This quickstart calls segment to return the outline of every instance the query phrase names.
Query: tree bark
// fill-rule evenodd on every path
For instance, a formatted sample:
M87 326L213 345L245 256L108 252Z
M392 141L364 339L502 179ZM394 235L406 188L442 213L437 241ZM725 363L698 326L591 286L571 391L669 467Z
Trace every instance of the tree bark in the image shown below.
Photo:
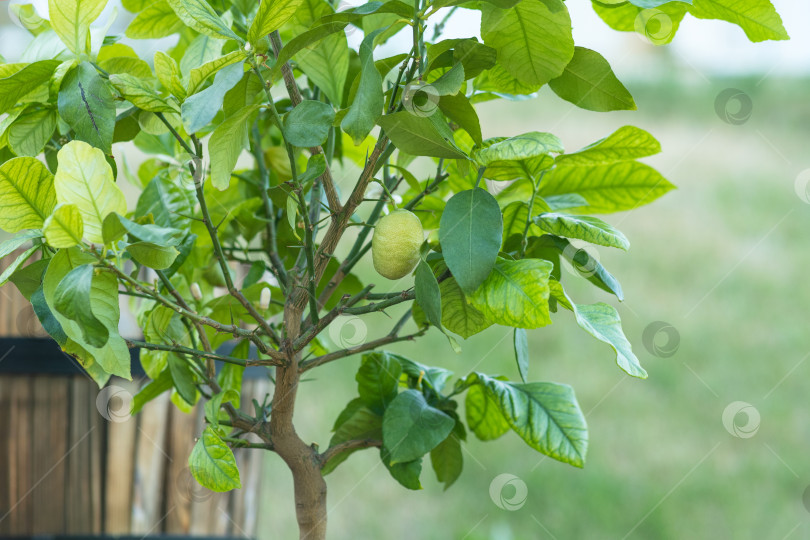
M292 472L294 483L294 499L301 540L324 540L326 536L327 515L326 508L326 485L321 473L319 458L317 450L303 441L296 433L293 423L294 408L299 379L298 364L301 357L293 351L293 343L300 334L302 309L289 301L284 314L286 336L283 342L287 352L287 363L277 368L270 423L271 436L274 449L285 462ZM290 290L294 290L297 284L293 284Z

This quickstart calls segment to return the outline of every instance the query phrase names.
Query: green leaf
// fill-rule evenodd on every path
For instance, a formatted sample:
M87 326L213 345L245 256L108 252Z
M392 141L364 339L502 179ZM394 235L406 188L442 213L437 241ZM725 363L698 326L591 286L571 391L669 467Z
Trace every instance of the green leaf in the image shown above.
M382 430L384 446L390 453L390 464L404 463L420 458L434 448L447 437L452 430L455 422L450 416L428 404L420 392L410 389L402 392L390 403L384 414Z
M134 39L155 39L169 36L178 32L184 27L183 22L177 16L169 4L164 0L160 0L151 3L141 11L137 15L127 28L125 33L127 37Z
M448 437L432 450L430 454L431 462L438 481L444 484L445 491L457 480L461 473L463 468L463 458L460 441L455 433L451 433Z
M442 330L442 302L440 288L436 278L427 262L421 260L416 268L414 289L415 287L416 300L424 312L430 324Z
M415 383L420 379L423 387L430 388L438 394L444 389L444 387L453 374L451 371L443 368L431 366L427 366L409 359L403 356L391 353L386 353L395 357L400 363L402 367L402 371Z
M57 199L60 204L75 204L82 216L85 236L90 242L103 243L102 226L105 217L111 213L125 214L127 210L125 197L120 188L114 183L112 171L101 150L79 141L71 141L61 148L57 155L59 164L54 180Z
M422 457L411 461L400 463L391 463L391 453L387 448L383 447L380 451L381 460L393 478L405 488L413 490L418 490L422 489L420 478L422 467Z
M154 56L154 66L157 77L161 84L174 95L180 99L184 99L187 94L182 82L182 75L176 61L171 57L161 51L157 51Z
M609 164L624 161L632 160L657 154L662 150L660 144L649 132L634 126L624 126L608 136L573 153L558 155L554 162L560 166L588 166Z
M60 65L61 61L57 60L43 60L26 65L10 74L4 74L0 80L0 114L6 113L17 104L25 96L50 79L55 69Z
M648 9L653 8L657 8L669 2L682 2L688 4L692 4L692 0L629 0L630 3L641 8ZM608 1L603 3L609 4L612 3Z
M624 298L621 286L617 279L596 259L589 254L587 250L578 248L570 243L566 239L552 236L552 240L557 248L579 274L596 286L605 291L614 294L620 301Z
M361 365L356 375L356 380L358 384L358 391L360 398L366 407L378 414L382 414L397 395L399 377L402 371L400 363L394 356L383 351L363 355Z
M472 150L471 156L479 166L486 166L485 177L497 180L510 180L520 178L534 179L541 171L550 167L553 163L549 153L560 153L564 151L561 140L551 133L531 132L525 134L507 138L500 137L488 139Z
M175 13L185 25L200 33L210 37L232 39L241 41L239 37L230 29L205 0L167 0L167 2Z
M54 307L60 314L69 319L76 322L81 329L84 341L93 347L100 348L106 344L109 338L109 333L105 325L93 314L91 306L91 290L94 273L94 267L90 265L83 265L75 268L66 274L54 291Z
M62 81L58 96L58 108L60 116L75 132L75 138L93 145L101 149L105 154L110 154L115 125L116 112L112 94L107 83L101 78L93 66L87 62L82 62L74 69L68 72Z
M137 242L127 246L127 250L135 261L144 266L158 270L162 270L170 268L179 254L179 252L174 246L165 246L147 242Z
M619 31L636 32L646 40L655 45L663 45L672 41L687 10L687 4L679 1L671 1L652 9L645 9L628 2L613 4L608 4L601 2L592 2L595 12L612 28Z
M43 228L44 235L49 245L56 248L67 248L75 246L81 242L84 230L81 214L78 208L75 204L62 204L55 208L53 214L46 219Z
M479 373L474 373L471 377L481 385L490 398L497 404L507 423L527 444L536 450L555 459L582 468L584 465L588 442L587 425L571 386L547 382L527 383L512 383L498 380Z
M223 121L214 131L208 142L208 152L211 159L211 180L214 187L221 191L227 189L230 183L230 178L240 153L249 146L248 127L250 116L257 110L259 106L249 105L237 111Z
M146 404L165 392L172 388L172 381L170 372L167 368L156 378L143 387L133 398L132 403L131 414L135 414L141 411Z
M141 225L115 213L106 216L104 223L104 230L108 233L105 237L105 241L110 242L122 237L125 233L129 233L133 239L163 246L178 246L186 235L185 231L174 228L167 228L152 224Z
M460 90L462 85L466 79L463 64L461 62L457 63L437 79L429 84L439 96L457 95Z
M409 154L419 156L428 156L455 159L465 159L467 155L457 148L451 138L442 135L431 117L420 116L407 111L401 111L396 113L381 116L377 122L398 149Z
M220 59L224 42L224 40L201 34L192 39L190 43L186 46L185 51L179 61L179 66L181 73L189 75L189 82L191 79L191 73L196 69L201 68L208 63L214 62ZM241 48L234 53L241 52Z
M166 228L187 229L192 221L186 216L191 216L196 202L194 195L189 193L176 183L157 175L147 185L139 197L135 211L135 216L143 217L151 214L156 225Z
M185 99L181 107L181 116L187 133L196 133L210 124L221 108L226 94L231 89L242 79L244 72L243 63L234 63L222 69L216 73L213 83L207 88Z
M300 52L295 58L298 67L327 97L334 106L341 106L344 98L344 88L349 71L350 54L346 36L343 32L330 35Z
M52 28L66 46L77 56L89 53L90 38L89 33L90 24L98 18L106 4L106 0L48 0L48 11Z
M548 281L553 265L550 261L535 259L526 259L515 261L499 259L489 276L473 294L468 296L469 302L494 323L517 328L537 328L551 323L548 308L549 288Z
M558 282L552 281L552 292L560 304L574 313L579 326L597 339L611 346L616 354L616 363L620 368L631 376L643 379L648 377L646 371L642 368L638 359L632 351L632 347L623 332L618 312L611 306L602 302L591 305L574 304Z
M52 109L35 109L23 113L12 123L8 130L8 145L17 156L35 156L39 154L53 134L57 123L56 111Z
M510 426L500 409L498 401L487 393L482 385L473 385L468 389L465 401L465 406L467 425L480 440L488 441L497 439L510 430Z
M439 100L439 108L450 121L454 122L467 132L476 144L482 144L482 135L479 118L474 108L467 97L461 93L454 95L441 96Z
M6 240L0 243L0 260L7 256L27 242L35 238L41 238L42 234L38 231L34 230L30 230Z
M628 250L630 246L629 240L620 231L609 224L598 218L589 216L579 216L557 213L545 213L533 219L540 229L558 236L583 240L594 244Z
M571 61L566 67L562 75L549 81L550 88L561 98L572 103L581 108L594 111L603 112L619 110L636 110L636 105L631 95L615 75L606 59L595 51L582 47L576 47L575 53Z
M41 228L45 220L51 213L56 204L56 193L54 189L54 177L40 161L31 157L19 157L7 161L0 166L0 228L11 233L17 232L24 229Z
M125 99L140 109L151 112L180 112L180 107L171 99L162 98L149 83L132 75L126 74L114 74L109 77L110 82Z
M209 77L226 67L245 60L245 53L240 49L228 54L205 62L198 66L190 70L188 83L187 94L190 95L195 94L202 86Z
M177 391L185 402L192 405L197 401L197 391L194 379L194 375L186 360L175 354L169 354L167 358L168 365L172 378L173 384Z
M189 458L189 466L192 476L204 487L216 492L225 492L242 487L238 468L232 451L221 439L214 429L210 426L205 428L200 438L195 445Z
M442 322L445 329L459 335L465 339L486 329L493 324L484 315L467 301L463 291L454 278L450 277L439 284L442 304Z
M652 202L674 188L661 174L651 167L635 161L627 161L606 165L583 167L564 167L556 168L546 175L540 185L539 194L543 196L577 193L588 201L588 206L570 211L586 210L590 213L610 213L634 209Z
M505 68L508 73L523 83L530 85L541 85L561 75L564 69L574 55L574 43L571 33L571 20L567 9L561 0L525 0L508 9L501 9L487 3L481 5L482 18L481 31L485 44L497 50L499 64Z
M248 31L248 41L255 46L260 39L277 30L294 15L297 8L301 5L303 0L261 0L258 10L252 22Z
M359 85L353 101L348 111L341 121L341 127L354 141L356 145L366 138L378 120L382 122L392 115L381 117L384 100L382 89L382 77L375 65L373 55L374 38L380 33L376 30L365 37L359 48L360 64ZM385 125L381 124L385 130Z
M40 246L34 245L15 258L0 274L0 286L5 285L8 281L21 265L25 263L34 253L40 249Z
M528 382L529 358L529 352L527 335L525 329L515 327L513 335L513 342L516 361L521 379L524 383Z
M447 202L440 222L439 237L445 261L459 286L466 292L472 292L487 278L494 265L500 248L503 224L500 209L494 197L480 187L458 193Z
M330 129L335 118L335 112L331 106L320 101L304 100L286 115L283 122L286 141L295 146L303 148L317 147L326 141Z
M367 439L382 440L382 417L363 406L356 406L357 402L353 401L347 407L341 415L347 418L337 418L340 423L336 428L335 432L330 441L330 448L339 444L351 440L362 440ZM327 475L358 449L353 449L339 454L330 460L322 469L322 474Z
M700 19L718 19L728 21L741 27L751 42L759 42L767 40L786 40L790 38L783 25L782 20L770 0L693 0L693 5L688 8L690 14Z

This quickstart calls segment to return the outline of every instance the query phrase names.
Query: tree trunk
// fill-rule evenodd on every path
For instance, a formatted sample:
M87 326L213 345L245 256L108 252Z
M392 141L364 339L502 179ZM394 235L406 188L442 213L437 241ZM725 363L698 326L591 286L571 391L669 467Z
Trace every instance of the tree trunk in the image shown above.
M284 342L288 352L288 364L277 368L270 423L271 435L274 449L290 468L294 482L294 499L301 540L324 540L326 536L326 485L321 473L317 450L307 444L297 435L293 423L294 408L299 378L298 368L299 356L292 353L292 344L299 335L302 309L293 303L287 303L284 315L286 334Z

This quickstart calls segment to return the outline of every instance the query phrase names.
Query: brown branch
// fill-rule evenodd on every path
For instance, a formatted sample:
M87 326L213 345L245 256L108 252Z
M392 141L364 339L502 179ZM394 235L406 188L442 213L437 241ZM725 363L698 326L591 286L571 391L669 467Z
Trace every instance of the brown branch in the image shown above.
M375 439L356 439L354 440L349 440L329 448L321 454L319 456L320 465L323 467L332 459L341 453L346 451L374 447L382 447L382 441Z
M412 340L424 334L426 330L421 330L418 332L403 336L399 336L390 334L383 337L357 346L344 349L327 354L301 362L299 366L299 372L303 373L308 370L333 361L360 353L375 349L382 346L398 342Z

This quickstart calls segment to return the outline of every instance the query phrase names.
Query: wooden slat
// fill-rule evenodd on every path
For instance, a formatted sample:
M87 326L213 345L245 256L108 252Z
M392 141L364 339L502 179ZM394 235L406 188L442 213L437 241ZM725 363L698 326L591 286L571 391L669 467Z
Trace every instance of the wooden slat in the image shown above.
M165 488L165 502L164 506L166 514L163 532L170 534L188 534L190 529L192 493L188 490L194 485L187 480L190 475L188 468L188 458L195 443L195 431L196 419L194 413L187 414L172 406L170 410L170 417L169 450L170 458L167 470Z
M165 393L143 406L143 410L137 415L138 421L133 478L133 490L131 528L132 534L156 534L161 531L164 476L168 456L166 440L168 429L168 410L172 405L169 400L169 393Z
M11 390L14 383L14 377L0 377L0 430L7 436L0 436L0 537L11 535L10 523L11 499L11 481L10 472L13 465L11 458L11 446L13 441L10 421L14 412L12 408Z
M64 497L66 473L67 445L67 400L69 379L64 377L44 376L32 377L33 385L33 397L32 406L33 424L31 434L33 461L33 482L31 495L33 502L33 516L32 533L37 534L49 533L54 534L64 532L65 524L65 513L64 504L53 504L55 496Z
M68 442L70 453L67 459L67 487L65 492L66 502L67 534L86 534L92 531L91 481L90 476L91 438L90 408L95 411L95 395L93 391L92 382L83 377L72 377L70 387L70 394Z
M108 534L126 534L130 532L132 513L133 480L134 464L134 452L137 430L138 418L128 414L132 396L138 391L138 381L129 381L118 379L108 386L105 395L110 397L108 411L106 461L104 532Z
M11 390L11 398L12 402L10 414L11 426L10 435L11 441L10 462L14 465L10 469L10 491L11 511L9 515L11 534L25 534L31 532L33 520L33 500L30 495L30 489L33 484L33 466L31 458L31 445L32 419L31 408L33 387L31 379L26 377L18 377Z

